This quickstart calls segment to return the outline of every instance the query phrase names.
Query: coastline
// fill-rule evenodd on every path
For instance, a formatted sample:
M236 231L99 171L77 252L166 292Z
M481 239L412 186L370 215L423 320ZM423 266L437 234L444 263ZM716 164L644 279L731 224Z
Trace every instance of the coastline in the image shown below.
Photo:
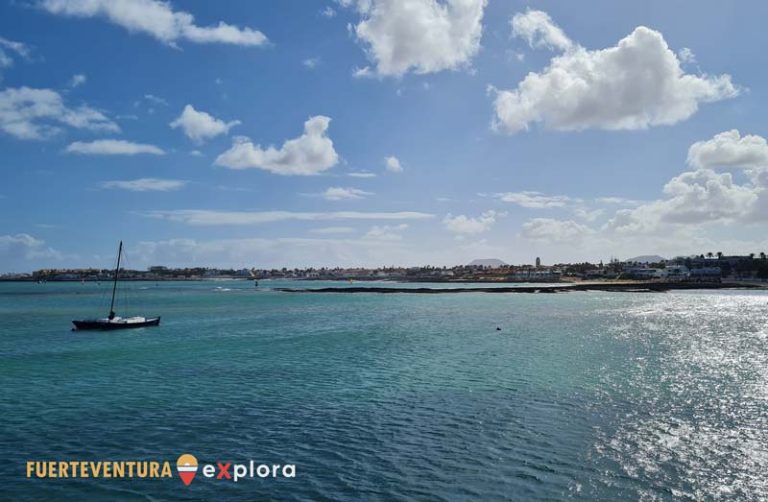
M378 293L385 294L400 293L423 294L464 293L526 293L530 294L541 293L546 294L559 293L593 291L626 292L664 292L672 290L757 289L768 289L768 284L762 284L735 282L624 282L618 283L590 282L573 284L509 287L441 288L413 288L391 287L353 287L301 288L275 288L276 291L292 293Z

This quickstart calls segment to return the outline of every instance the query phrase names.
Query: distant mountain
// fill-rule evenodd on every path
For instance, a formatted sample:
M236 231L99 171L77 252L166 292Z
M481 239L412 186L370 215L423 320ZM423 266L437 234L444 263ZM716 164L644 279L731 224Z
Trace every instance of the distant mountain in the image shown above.
M501 260L497 259L476 259L469 263L469 266L482 266L486 267L497 268L507 264Z
M624 260L628 262L649 263L655 263L667 260L661 256L657 255L643 255L635 257Z

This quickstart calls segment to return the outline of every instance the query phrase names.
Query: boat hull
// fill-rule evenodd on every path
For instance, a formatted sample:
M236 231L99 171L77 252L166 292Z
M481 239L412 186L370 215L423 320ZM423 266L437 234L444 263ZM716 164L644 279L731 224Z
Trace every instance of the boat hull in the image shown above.
M160 322L160 317L150 318L143 321L131 322L112 322L99 319L85 320L73 320L74 330L111 330L128 329L148 327L158 326Z

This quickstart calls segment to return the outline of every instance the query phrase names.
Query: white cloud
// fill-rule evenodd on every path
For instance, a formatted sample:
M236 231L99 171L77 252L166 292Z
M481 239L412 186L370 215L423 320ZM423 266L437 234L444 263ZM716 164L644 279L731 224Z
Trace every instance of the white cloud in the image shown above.
M403 239L402 235L398 233L408 228L408 224L400 224L398 225L391 225L373 226L363 237L363 239L381 241L399 241Z
M719 174L709 169L699 169L685 172L670 180L664 187L664 193L669 197L641 205L636 208L618 210L604 228L613 232L638 234L643 233L651 233L662 230L665 224L680 224L691 225L722 222L746 218L752 211L758 199L758 192L762 192L763 188L735 184L730 173Z
M144 95L144 99L154 104L159 105L168 106L169 104L167 100L161 97L151 94L150 95L149 93Z
M560 27L555 24L547 13L535 10L529 10L525 13L518 13L513 16L511 23L513 36L519 37L525 39L531 48L538 47L543 47L551 49L567 50L573 47L573 43L565 34Z
M353 211L319 212L265 211L223 211L190 209L192 210L171 210L141 211L137 213L148 217L198 226L213 225L251 225L293 220L304 221L364 220L415 220L432 219L434 215L427 213L409 211L393 212L363 212Z
M491 244L482 239L462 242L451 241L452 246L436 247L433 242L425 241L420 245L405 237L401 240L386 240L349 236L313 237L307 238L292 237L209 240L198 240L182 238L145 242L129 247L128 253L132 258L131 263L137 267L164 264L171 266L197 266L281 268L306 267L372 267L383 266L452 265L466 263L480 256L494 256L509 260L510 247ZM530 261L531 257L526 253L524 257Z
M463 215L453 216L450 214L446 215L443 221L444 226L451 232L459 234L476 234L488 231L496 221L496 217L502 215L492 210L483 212L480 216L474 218Z
M727 219L747 214L757 199L754 187L734 183L731 173L717 173L708 169L699 169L694 171L685 172L671 179L664 187L663 192L670 197L663 203L662 217L669 222L689 223L712 222L723 219Z
M74 153L88 155L129 155L144 154L163 155L165 152L160 148L156 146L148 144L135 143L123 140L96 140L91 142L72 142L64 151L68 153Z
M329 19L336 16L336 12L331 6L327 6L319 13L324 17Z
M186 136L196 142L201 143L206 140L223 134L227 134L231 128L240 124L239 120L227 122L220 120L205 112L196 110L192 105L187 104L178 118L169 124L172 129L181 128Z
M577 241L595 232L587 226L576 222L572 220L560 220L548 218L536 218L526 222L523 226L523 236L532 240L550 242L570 242Z
M741 137L738 130L731 130L717 134L711 140L695 142L689 149L688 156L688 163L694 167L703 168L733 167L760 168L768 166L768 144L765 138L755 135L746 135Z
M352 76L355 78L366 78L373 77L374 75L370 68L371 67L354 67L352 70ZM399 89L398 94L399 96Z
M164 191L162 192L177 190L182 188L188 183L183 180L162 179L154 178L141 178L133 180L122 180L106 181L101 184L102 188L109 189L119 189L136 192L155 191Z
M494 194L496 197L505 202L513 203L526 208L560 208L565 207L575 201L571 197L558 195L559 196L548 196L536 191L522 191L520 192L511 192Z
M65 105L62 96L55 91L48 89L36 89L25 87L19 88L8 88L0 92L0 130L20 139L45 139L62 131L61 126L96 131L119 132L119 127L99 111L84 105L76 107L69 107Z
M47 260L45 261L60 259L62 256L60 252L45 245L45 241L36 238L26 233L11 235L0 235L0 267L3 267L3 272L20 271L30 269L30 262L36 260Z
M345 234L354 233L355 229L351 227L323 227L319 228L311 229L309 233L318 234Z
M39 5L52 14L83 18L102 17L132 32L140 32L145 33L167 44L175 46L176 42L183 40L196 43L219 43L246 46L261 46L267 42L267 38L262 32L247 27L241 28L221 22L214 26L202 27L195 24L193 15L183 11L174 11L169 2L154 0L41 0Z
M601 230L607 235L674 235L684 228L692 231L704 225L725 224L746 224L764 222L768 216L768 145L765 138L755 135L741 136L737 130L731 130L716 135L709 140L696 142L689 148L688 163L691 169L676 176L666 183L663 188L664 197L646 202L607 198L602 199L607 203L615 202L636 207L617 210ZM716 168L725 168L736 172L716 172Z
M364 171L360 172L351 172L347 174L348 176L358 178L373 178L377 176L375 175L377 174L369 172Z
M686 47L684 47L679 50L677 54L679 59L681 63L686 64L696 64L696 59L695 55L691 49Z
M585 207L577 207L573 209L573 213L579 218L587 221L592 222L596 220L605 213L605 209L589 209Z
M76 74L74 75L73 75L68 84L70 88L75 88L86 83L88 77L84 74Z
M538 16L537 22L514 32L536 45L541 44L562 50L562 54L555 56L543 71L529 73L514 90L496 90L494 127L512 134L527 129L535 122L549 128L563 130L581 130L589 128L615 129L640 129L658 125L670 125L687 119L695 113L701 103L717 101L736 96L739 92L727 74L717 76L688 74L681 69L679 60L669 48L661 33L643 26L638 27L615 46L600 50L588 50L572 42L568 44L562 31L543 13L531 10L523 16Z
M603 204L611 204L618 205L633 206L641 204L641 201L626 198L622 197L610 196L605 197L599 197L594 200L597 202Z
M248 239L200 240L188 239L174 239L142 242L128 250L133 264L147 266L160 263L176 266L265 267L269 268L294 267L350 267L367 266L372 267L394 264L414 265L426 263L435 263L435 253L414 251L403 241L393 240L321 238L286 238L264 239Z
M466 66L479 49L482 32L482 21L486 0L358 0L357 2L343 1L343 5L355 4L363 19L352 29L358 40L365 45L367 55L374 64L376 73L381 76L400 76L410 71L422 74L454 69Z
M492 194L492 196L504 202L512 203L527 209L558 209L568 211L578 218L592 223L607 212L604 207L594 207L608 205L631 206L638 205L640 202L618 197L600 197L592 199L588 199L563 195L546 195L540 192L532 191L522 191Z
M726 238L734 228L752 228L754 235L763 235L768 221L768 158L765 139L755 135L742 135L737 131L725 131L706 141L699 141L690 147L688 159L689 169L668 180L657 200L643 201L614 197L602 197L593 201L615 207L605 223L590 225L567 219L536 218L524 223L520 237L525 239L527 248L537 253L556 254L569 260L607 258L611 255L628 257L643 254L658 254L672 256L718 250L739 253L764 250L767 240L734 240ZM587 211L583 216L587 222L596 220L601 214L592 215L585 205L575 206L577 215L581 207Z
M314 69L320 65L321 61L322 60L318 57L314 57L316 58L308 58L302 61L302 63L306 68L310 69Z
M606 231L624 234L649 234L659 232L669 232L669 226L684 225L694 229L696 225L709 225L717 223L735 223L746 224L765 221L768 216L768 145L763 137L755 135L741 135L736 129L715 135L711 140L695 142L688 151L688 162L692 169L673 178L662 188L666 197L639 205L632 209L618 210L605 226ZM735 177L731 172L716 173L715 168L736 169Z
M323 197L327 200L332 201L361 199L373 193L354 188L334 187L329 187L323 194Z
M403 172L403 168L398 158L394 156L389 156L385 158L385 167L386 171L393 173L398 173Z
M270 146L264 150L260 145L254 145L249 138L241 137L236 138L231 148L217 157L215 165L236 169L259 168L279 175L314 175L322 172L337 164L338 157L331 140L326 134L331 119L324 116L315 116L309 118L304 125L304 132L300 137L286 141L280 149Z
M31 49L24 43L15 41L0 37L0 69L8 68L14 65L14 56L18 56L24 59L30 59ZM3 76L0 73L0 78Z

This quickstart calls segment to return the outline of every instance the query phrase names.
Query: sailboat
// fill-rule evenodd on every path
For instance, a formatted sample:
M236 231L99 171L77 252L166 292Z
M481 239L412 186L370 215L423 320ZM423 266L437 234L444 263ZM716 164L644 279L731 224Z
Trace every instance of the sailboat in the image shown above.
M156 317L148 318L140 316L128 317L120 317L114 312L115 298L119 276L120 263L123 244L120 240L118 252L117 265L114 273L112 293L109 313L106 318L102 318L82 320L73 320L74 329L79 330L106 330L136 328L158 326L160 322L160 316Z

